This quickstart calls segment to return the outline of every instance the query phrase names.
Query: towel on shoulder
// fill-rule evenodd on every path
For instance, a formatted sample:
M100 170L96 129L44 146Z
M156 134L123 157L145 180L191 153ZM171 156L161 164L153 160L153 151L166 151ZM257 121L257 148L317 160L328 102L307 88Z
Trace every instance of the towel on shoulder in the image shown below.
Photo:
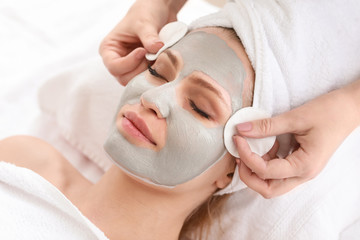
M43 178L29 169L18 167L12 164L0 161L0 235L0 239L9 239L46 240L50 239L55 240L71 239L82 240L109 240L104 234L84 216L80 212L58 189Z

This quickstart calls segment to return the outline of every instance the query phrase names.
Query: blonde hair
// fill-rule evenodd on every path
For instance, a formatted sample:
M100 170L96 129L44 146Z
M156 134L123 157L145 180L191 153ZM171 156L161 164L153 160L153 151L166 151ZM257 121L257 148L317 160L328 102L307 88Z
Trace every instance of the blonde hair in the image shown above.
M216 220L221 226L221 216L222 210L226 202L231 195L229 194L219 196L212 195L189 215L185 221L180 233L180 239L187 238L191 237L192 240L202 240L207 238L211 227Z
M199 240L207 239L210 232L211 225L212 226L216 220L219 224L221 231L221 217L222 211L226 202L231 195L232 194L227 194L223 195L217 196L212 195L204 202L195 209L193 211L186 219L180 233L180 239L184 239ZM224 34L225 34L230 38L237 39L243 47L241 40L233 28L216 27L222 29ZM250 89L245 93L247 105L252 105L253 95L253 90L254 86L251 83ZM221 235L222 232L218 233ZM217 236L219 238L222 236Z

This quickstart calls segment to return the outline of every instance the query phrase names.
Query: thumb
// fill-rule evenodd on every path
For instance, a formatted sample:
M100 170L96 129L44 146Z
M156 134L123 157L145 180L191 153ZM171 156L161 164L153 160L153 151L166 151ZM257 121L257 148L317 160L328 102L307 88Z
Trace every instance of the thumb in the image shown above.
M143 26L138 33L139 38L143 45L146 50L151 53L156 53L164 44L160 39L158 33L158 31L155 26L154 26L150 24L146 24L148 25Z
M236 126L237 132L241 135L246 137L257 138L262 138L271 136L275 136L287 133L291 133L295 131L295 126L294 122L296 123L291 115L291 111L274 117L259 120L255 120L250 122L241 123Z

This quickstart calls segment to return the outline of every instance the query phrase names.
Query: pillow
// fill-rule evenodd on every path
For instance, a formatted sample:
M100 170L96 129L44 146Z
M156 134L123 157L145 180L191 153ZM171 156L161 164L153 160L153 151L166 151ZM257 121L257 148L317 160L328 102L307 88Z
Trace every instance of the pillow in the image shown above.
M45 113L54 117L61 134L70 144L105 171L111 166L112 162L107 156L102 146L106 139L114 115L123 90L123 87L108 72L102 62L101 58L98 56L76 65L50 79L40 88L38 97L41 110Z

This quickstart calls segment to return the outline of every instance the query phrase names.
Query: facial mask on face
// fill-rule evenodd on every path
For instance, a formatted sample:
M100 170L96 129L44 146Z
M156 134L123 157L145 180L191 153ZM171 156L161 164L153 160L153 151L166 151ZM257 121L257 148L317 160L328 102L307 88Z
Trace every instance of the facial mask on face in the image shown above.
M233 113L242 106L241 95L245 72L244 68L240 60L233 50L222 39L215 35L202 32L195 32L186 36L171 48L178 51L182 56L184 64L183 68L176 79L160 86L154 86L145 79L145 73L136 76L126 87L118 108L120 109L127 104L138 104L141 97L157 106L162 116L166 119L167 133L165 146L158 152L137 146L129 142L119 132L114 121L111 132L104 146L106 151L116 164L138 178L148 181L156 185L172 187L190 180L200 175L224 156L226 151L223 141L223 134L224 126L220 125L212 128L206 127L190 112L179 105L177 98L178 87L184 79L195 71L202 72L211 77L228 92L231 98Z

